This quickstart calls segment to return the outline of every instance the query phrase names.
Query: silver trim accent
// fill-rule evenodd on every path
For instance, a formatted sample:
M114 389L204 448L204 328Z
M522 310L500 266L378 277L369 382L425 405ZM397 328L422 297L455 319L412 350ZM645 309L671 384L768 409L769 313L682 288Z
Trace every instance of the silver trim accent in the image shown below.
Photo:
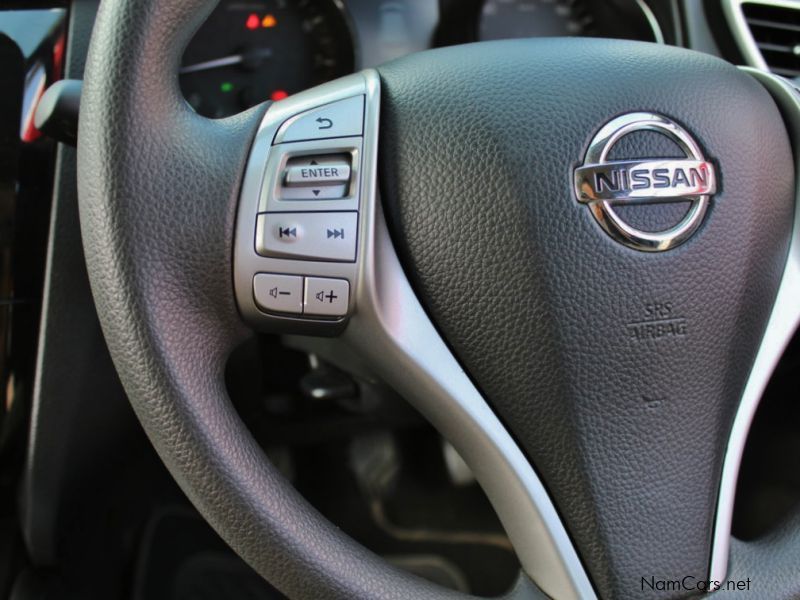
M736 487L742 456L752 421L768 382L786 347L800 324L800 189L798 189L793 228L787 261L774 305L735 417L724 459L712 545L709 580L724 582L726 577L729 555L732 517ZM795 172L800 174L800 97L795 89L783 78L751 68L743 68L765 86L781 109L791 140L795 157Z
M355 292L357 309L342 339L368 360L375 372L407 399L430 421L455 448L472 470L502 521L524 570L545 593L554 598L594 598L595 594L570 539L542 483L526 458L454 357L423 309L407 278L394 249L377 194L377 162L378 132L376 127L365 134L362 191L365 200L360 222L362 246L358 286ZM367 71L375 78L377 72Z
M660 44L665 44L665 38L663 34L663 31L656 16L648 4L643 0L634 0L644 15L652 31L654 38L654 42Z
M425 416L456 449L474 473L506 529L525 573L549 596L560 600L593 599L597 597L565 528L540 479L521 450L456 360L424 311L409 282L394 249L377 194L377 166L380 81L376 70L367 70L296 95L272 106L265 116L253 145L244 180L236 228L234 252L234 282L237 299L244 318L258 328L295 333L331 333L330 323L309 322L305 319L265 315L252 305L252 276L254 272L288 273L348 279L351 283L350 316L334 333L348 325L341 338L329 342L340 354L350 349L369 366L369 370L393 387ZM252 242L260 190L275 128L295 113L356 93L366 94L361 177L358 260L353 266L263 258L256 256Z
M752 4L791 9L800 10L800 3L796 0L722 0L723 11L735 41L741 52L747 65L763 71L770 71L769 67L759 49L745 18L742 8L742 4Z
M574 169L574 190L578 202L586 204L603 230L615 240L635 250L651 252L665 251L676 247L687 240L701 224L707 210L711 194L716 192L716 180L714 166L706 161L698 144L681 126L662 115L645 112L634 112L621 115L606 123L596 134L589 144L583 163ZM679 223L665 231L647 232L630 226L617 213L613 206L622 203L657 203L682 200L693 203ZM629 160L609 161L607 157L616 142L626 135L638 131L655 131L668 137L677 144L685 155L685 159L654 159L634 161ZM653 181L657 175L656 169L671 175L681 173L686 177L686 184L676 184L677 179L671 179L666 186L660 187ZM691 183L684 171L702 168L706 180ZM646 178L646 185L638 190L635 172L641 172ZM602 189L602 181L596 177L600 172L606 176L607 189Z

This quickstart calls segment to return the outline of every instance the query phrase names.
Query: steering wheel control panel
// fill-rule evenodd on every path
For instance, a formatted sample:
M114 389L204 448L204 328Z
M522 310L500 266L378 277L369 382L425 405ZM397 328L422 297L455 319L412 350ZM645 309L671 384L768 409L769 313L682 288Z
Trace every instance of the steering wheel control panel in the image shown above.
M365 112L369 90L364 74L355 74L301 93L271 105L256 135L243 184L237 225L234 269L237 300L245 320L264 330L282 332L311 332L331 335L340 332L353 308L352 291L356 283L362 206L362 173L364 166Z

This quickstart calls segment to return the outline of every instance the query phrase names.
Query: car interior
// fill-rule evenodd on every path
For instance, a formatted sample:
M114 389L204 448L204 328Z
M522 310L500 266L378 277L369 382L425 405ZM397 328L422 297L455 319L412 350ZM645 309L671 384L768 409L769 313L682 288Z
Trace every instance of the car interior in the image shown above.
M12 600L193 600L505 598L800 598L800 179L800 0L0 0L0 391L0 597Z

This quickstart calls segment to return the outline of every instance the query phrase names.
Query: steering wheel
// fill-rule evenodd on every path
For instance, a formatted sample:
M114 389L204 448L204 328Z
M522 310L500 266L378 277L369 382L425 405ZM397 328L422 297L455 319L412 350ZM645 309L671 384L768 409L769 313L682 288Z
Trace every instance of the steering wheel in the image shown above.
M291 598L443 598L457 595L391 566L338 530L303 499L273 467L231 406L223 380L226 358L254 329L304 335L333 359L346 352L406 397L449 439L476 474L511 538L522 568L513 597L593 598L676 597L745 583L757 597L798 597L800 523L791 520L772 536L752 545L730 540L730 524L736 477L747 430L763 388L800 315L800 233L796 213L796 145L800 139L798 96L787 82L684 49L623 41L558 39L482 43L427 51L219 121L200 117L182 99L177 75L183 48L213 7L213 0L114 0L101 3L87 64L78 146L81 227L93 294L112 357L137 416L172 475L208 522L258 573Z

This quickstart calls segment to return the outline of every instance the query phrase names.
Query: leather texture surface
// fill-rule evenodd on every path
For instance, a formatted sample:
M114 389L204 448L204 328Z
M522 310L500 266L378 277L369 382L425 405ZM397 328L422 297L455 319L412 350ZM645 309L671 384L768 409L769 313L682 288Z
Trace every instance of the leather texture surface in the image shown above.
M546 484L602 598L672 597L680 594L642 592L641 577L706 579L722 459L731 423L785 264L794 203L794 172L790 147L781 117L767 92L752 78L719 59L675 48L623 41L550 39L502 42L447 48L404 58L382 67L381 189L395 240L416 291L458 358L521 444ZM686 127L717 166L720 186L702 226L692 239L675 250L651 255L629 249L610 239L573 195L572 174L597 130L615 116L632 111L660 112ZM685 335L636 338L635 325L655 318L684 324ZM645 155L659 150L642 140L630 144Z
M732 539L728 577L722 588L711 596L715 600L719 598L758 598L762 600L794 600L800 597L800 519L800 510L767 535L755 541L745 542L736 539ZM737 589L736 585L748 587Z
M230 350L246 335L234 303L231 266L231 248L239 182L253 135L265 107L222 121L209 121L192 112L178 91L177 74L182 48L214 4L209 0L112 0L101 4L87 61L79 131L78 164L81 227L93 295L111 356L137 415L162 459L193 503L216 530L253 568L291 598L443 598L456 595L394 568L343 534L309 505L273 467L234 411L223 383L224 365ZM533 596L531 585L521 577L516 593Z

